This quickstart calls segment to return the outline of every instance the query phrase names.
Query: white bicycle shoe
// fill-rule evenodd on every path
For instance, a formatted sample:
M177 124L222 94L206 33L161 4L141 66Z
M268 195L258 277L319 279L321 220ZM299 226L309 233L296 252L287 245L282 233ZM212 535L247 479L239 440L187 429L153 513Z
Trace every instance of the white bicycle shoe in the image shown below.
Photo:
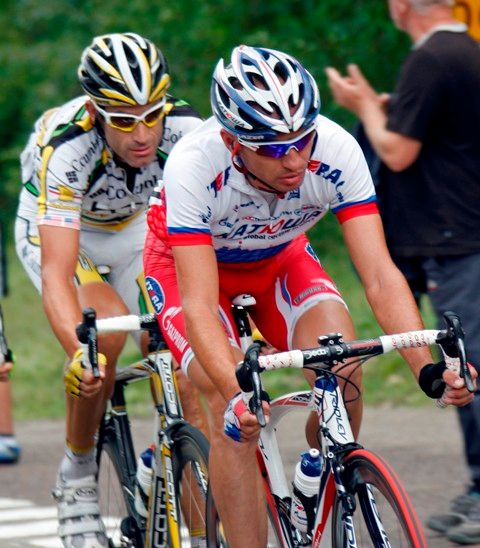
M52 492L53 496L57 503L59 524L58 533L65 548L101 548L110 546L105 527L101 518L98 500L97 482L93 475L74 480L66 480L59 474L56 485Z

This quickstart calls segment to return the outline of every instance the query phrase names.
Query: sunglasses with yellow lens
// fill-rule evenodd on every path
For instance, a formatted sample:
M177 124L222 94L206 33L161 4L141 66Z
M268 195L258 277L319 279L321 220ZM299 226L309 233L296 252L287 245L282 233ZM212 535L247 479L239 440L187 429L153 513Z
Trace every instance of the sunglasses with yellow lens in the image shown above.
M142 122L148 127L150 128L154 126L164 117L165 113L164 106L165 108L166 99L164 99L160 102L158 102L148 109L141 116L119 112L108 112L95 103L94 104L95 109L110 127L126 132L130 132L134 131L138 124Z

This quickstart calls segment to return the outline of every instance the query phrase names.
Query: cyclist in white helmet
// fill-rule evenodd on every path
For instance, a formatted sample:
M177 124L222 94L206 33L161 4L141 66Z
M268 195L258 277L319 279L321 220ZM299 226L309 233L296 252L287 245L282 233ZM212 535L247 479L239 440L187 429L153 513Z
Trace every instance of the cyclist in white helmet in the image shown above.
M55 334L68 356L64 374L66 389L66 440L65 455L60 465L54 496L58 503L60 536L66 547L85 548L107 546L108 542L98 508L94 437L113 385L115 365L125 341L124 335L111 335L100 338L99 349L103 355L101 379L95 379L90 371L82 368L83 356L75 331L83 307L92 306L100 317L147 311L148 296L143 277L142 252L146 229L146 206L157 180L162 177L165 160L176 142L201 123L199 116L188 104L169 95L170 77L166 60L158 47L149 40L133 33L115 33L96 37L83 53L78 71L79 80L85 94L43 114L37 122L21 158L23 183L16 223L16 246L18 255L32 281L40 292L48 319ZM184 403L186 415L196 395L189 386ZM147 341L138 341L145 351Z
M230 547L266 547L266 507L255 455L259 425L241 398L234 371L241 355L230 309L231 298L241 293L253 294L257 303L250 314L267 341L280 350L316 346L318 335L341 331L347 340L355 337L353 324L340 291L326 273L304 233L331 209L341 224L344 239L363 282L370 305L385 333L422 328L422 322L406 281L389 257L375 201L374 187L361 150L352 136L332 121L319 114L320 102L316 83L302 65L290 55L269 49L243 46L233 49L229 65L220 60L213 75L211 98L214 116L180 142L166 161L163 190L155 196L149 211L149 232L145 245L144 267L152 292L164 296L158 310L160 325L174 326L176 337L168 343L184 369L206 397L211 414L210 479ZM445 364L434 364L428 349L414 349L403 354L422 387L433 397L432 379L439 379L439 384L461 382L454 373L445 371ZM465 388L455 387L448 395L449 402L461 406L472 399ZM359 399L349 408L353 430L358 435L362 411ZM348 368L342 372L360 386L360 369L353 372ZM306 425L309 443L317 443L315 432ZM352 399L347 385L345 401Z

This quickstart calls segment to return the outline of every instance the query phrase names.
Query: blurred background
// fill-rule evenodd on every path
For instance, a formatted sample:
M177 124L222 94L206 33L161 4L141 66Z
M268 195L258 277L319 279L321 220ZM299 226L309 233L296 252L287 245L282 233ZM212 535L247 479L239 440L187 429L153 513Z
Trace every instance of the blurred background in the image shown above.
M137 32L157 43L168 59L173 82L170 93L188 101L205 117L210 116L209 91L212 70L220 57L228 57L232 47L242 43L279 49L296 56L318 80L322 101L322 112L350 130L355 121L346 111L335 107L326 85L323 68L330 65L343 70L348 62L357 62L378 91L389 91L410 45L407 36L396 30L389 19L386 0L207 0L177 0L173 2L73 0L3 0L0 9L0 213L7 253L9 294L2 301L10 345L18 358L13 378L14 408L15 418L58 417L63 415L63 387L61 381L63 353L51 332L42 310L40 299L18 263L13 248L13 225L20 185L18 158L35 120L44 110L58 105L81 93L76 74L81 53L95 35L110 32ZM310 237L325 267L337 282L352 311L359 336L377 335L379 331L367 305L346 253L336 220L331 216L311 232ZM426 403L426 399L415 386L409 370L398 357L383 358L382 367L366 367L366 401L372 403ZM458 17L466 21L470 16L470 5L477 0L460 0L457 4ZM271 390L296 389L301 381L287 376ZM142 412L141 391L132 397L132 403ZM136 357L136 349L129 344L124 360ZM432 321L427 302L423 309L427 324Z

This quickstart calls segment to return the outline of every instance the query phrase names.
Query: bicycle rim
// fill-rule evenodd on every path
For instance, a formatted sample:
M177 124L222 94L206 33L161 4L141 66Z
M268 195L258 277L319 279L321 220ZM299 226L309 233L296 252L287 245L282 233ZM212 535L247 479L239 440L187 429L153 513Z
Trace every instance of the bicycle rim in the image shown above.
M172 534L172 527L169 528L170 538L169 546L174 548L178 546L184 548L191 546L191 541L194 536L201 537L206 537L206 508L208 481L208 462L209 444L205 437L200 431L188 424L184 424L176 432L173 437L173 473L175 489L177 494L177 506L179 510L180 523L177 524L180 535Z
M128 478L127 471L123 470L122 460L115 439L109 436L108 428L100 438L97 447L98 454L97 461L99 466L98 479L99 504L102 517L108 532L111 547L120 547L124 548L133 547L142 548L144 545L142 537L136 525L136 518L130 514L129 508L133 508L134 492L134 485Z
M347 493L351 495L356 507L352 517L353 528L358 548L371 547L379 548L388 547L409 547L422 548L427 546L421 525L410 499L398 477L390 466L381 458L366 450L355 450L345 457L342 478ZM350 547L351 527L342 520L344 509L338 495L334 507L332 524L333 546L339 548Z

